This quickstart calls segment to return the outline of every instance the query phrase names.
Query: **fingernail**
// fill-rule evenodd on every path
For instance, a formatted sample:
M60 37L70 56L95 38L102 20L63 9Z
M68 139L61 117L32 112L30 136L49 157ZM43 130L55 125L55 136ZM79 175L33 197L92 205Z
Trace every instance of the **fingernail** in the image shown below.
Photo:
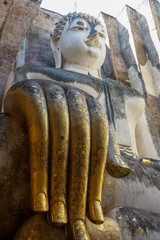
M121 178L127 176L131 171L127 164L125 163L119 155L115 155L115 157L114 155L110 161L109 159L106 165L106 169L109 174L113 177L117 178Z
M93 222L97 224L102 224L104 221L103 212L101 204L101 202L97 200L95 200L91 203L90 210L90 216Z
M51 221L57 225L57 226L61 226L66 224L68 221L67 216L67 212L65 204L63 202L57 201L59 202L56 202L52 205L51 210Z
M74 237L75 240L90 240L90 238L86 229L86 226L84 221L82 220L76 220L72 225Z
M48 204L48 200L46 194L44 193L39 193L36 198L35 203L34 211L39 212L45 212L49 210Z

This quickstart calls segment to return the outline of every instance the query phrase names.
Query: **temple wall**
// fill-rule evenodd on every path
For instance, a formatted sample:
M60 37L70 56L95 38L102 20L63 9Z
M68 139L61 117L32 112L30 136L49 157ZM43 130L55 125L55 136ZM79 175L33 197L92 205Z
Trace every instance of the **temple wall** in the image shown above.
M54 59L53 54L51 50L50 43L50 36L53 32L55 23L60 19L62 15L45 10L41 9L40 10L38 15L35 19L33 23L28 31L24 40L21 46L22 52L20 51L18 56L17 59L17 67L24 66L43 66L54 67ZM22 56L23 54L23 61L21 61Z
M0 62L0 105L2 102L5 86L9 73L14 68L19 49L31 24L38 13L41 1L39 0L31 1L33 0L15 0L13 1L1 1L0 6Z

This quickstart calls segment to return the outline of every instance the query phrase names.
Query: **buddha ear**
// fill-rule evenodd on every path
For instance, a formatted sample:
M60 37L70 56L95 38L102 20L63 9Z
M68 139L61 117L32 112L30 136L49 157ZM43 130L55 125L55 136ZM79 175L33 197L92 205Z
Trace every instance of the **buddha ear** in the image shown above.
M50 42L51 48L52 49L55 60L55 67L57 68L61 68L62 64L62 61L61 50L59 46L59 40L57 40L55 36L51 36Z

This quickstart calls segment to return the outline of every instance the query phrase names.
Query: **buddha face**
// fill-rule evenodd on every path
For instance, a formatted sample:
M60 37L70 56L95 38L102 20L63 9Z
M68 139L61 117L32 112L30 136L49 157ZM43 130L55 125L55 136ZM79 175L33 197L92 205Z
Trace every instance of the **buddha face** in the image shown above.
M98 22L90 22L85 19L80 17L77 17L73 19L69 19L69 21L65 25L59 40L58 46L61 50L61 54L63 63L69 63L78 65L89 68L96 69L100 69L104 61L106 53L105 44L106 39L106 35L104 27Z

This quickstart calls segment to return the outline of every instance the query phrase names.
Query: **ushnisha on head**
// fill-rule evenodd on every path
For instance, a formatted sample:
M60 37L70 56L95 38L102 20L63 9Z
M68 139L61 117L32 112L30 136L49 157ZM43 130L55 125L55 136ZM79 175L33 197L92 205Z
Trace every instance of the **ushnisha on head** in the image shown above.
M106 41L106 33L105 29L99 20L87 14L74 12L67 15L61 18L59 22L57 23L55 28L54 33L51 37L51 45L55 58L56 68L60 68L86 74L90 74L96 77L101 77L100 73L100 69L104 61L106 53L105 43Z

